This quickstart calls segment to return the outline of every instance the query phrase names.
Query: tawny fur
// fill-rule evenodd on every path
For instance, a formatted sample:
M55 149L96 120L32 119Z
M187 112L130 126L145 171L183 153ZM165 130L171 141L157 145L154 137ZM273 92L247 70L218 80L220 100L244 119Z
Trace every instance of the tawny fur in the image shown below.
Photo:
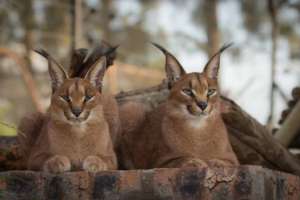
M164 49L167 59L166 66L171 89L167 101L148 113L142 103L131 103L120 106L120 115L122 130L122 138L120 148L121 161L125 168L130 169L145 169L163 167L206 166L231 166L239 164L236 156L233 151L228 138L228 134L220 113L220 98L218 94L218 88L217 79L210 76L215 76L217 71L214 67L219 64L219 55L211 59L203 73L194 73L186 74L180 65L178 61ZM205 110L201 111L195 102L205 100L208 104ZM188 88L193 92L193 98L186 95L182 90ZM215 92L212 96L208 97L207 93L209 88L213 88Z
M72 170L85 170L94 172L104 170L117 168L117 162L113 144L118 134L119 128L118 106L115 100L112 96L101 94L98 85L99 78L103 77L103 74L99 76L99 72L104 73L99 66L97 62L92 68L90 72L85 79L77 78L60 80L60 85L58 80L64 76L59 73L65 73L61 69L49 66L50 76L54 82L55 90L52 95L50 108L46 114L33 115L22 120L19 130L26 136L20 134L19 138L20 142L20 149L29 170L42 170L55 173ZM72 110L75 107L82 109L80 116L76 118ZM91 99L86 100L86 96L91 96ZM101 66L105 66L104 62Z
M26 168L27 162L27 156L30 154L31 150L35 143L41 131L45 118L45 114L38 112L34 113L32 113L28 114L22 118L20 123L18 127L18 132L17 141L18 147L17 145L18 154L21 157L22 161L22 167Z
M120 140L117 147L117 152L119 164L121 169L132 169L136 168L134 164L133 165L133 160L131 159L132 151L134 151L134 139L136 138L132 138L137 134L138 131L143 129L143 127L146 115L146 109L142 103L134 102L129 102L119 106L121 128L121 133L119 138ZM139 153L143 154L144 150Z

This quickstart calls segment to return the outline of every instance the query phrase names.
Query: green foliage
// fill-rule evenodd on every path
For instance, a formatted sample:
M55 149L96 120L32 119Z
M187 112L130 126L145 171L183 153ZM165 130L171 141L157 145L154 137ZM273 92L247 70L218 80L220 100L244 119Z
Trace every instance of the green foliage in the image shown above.
M5 115L10 109L11 108L4 107L6 108L0 108L0 136L15 136L17 132L16 128L14 128L14 125L7 124L7 123L3 121L3 119Z
M11 127L6 126L2 124L0 124L0 136L15 136L16 134L16 129L15 129Z

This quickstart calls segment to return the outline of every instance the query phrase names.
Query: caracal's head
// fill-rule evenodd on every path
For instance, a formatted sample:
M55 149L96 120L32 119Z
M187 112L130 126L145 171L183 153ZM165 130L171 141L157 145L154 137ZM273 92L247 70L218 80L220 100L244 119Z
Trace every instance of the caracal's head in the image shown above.
M168 100L168 104L172 109L175 113L179 113L188 116L195 117L199 116L203 117L208 115L218 108L219 91L218 90L218 75L220 59L220 55L222 51L226 49L229 45L222 48L208 61L201 73L193 72L195 73L186 73L184 69L177 59L170 53L162 47L156 44L153 44L158 48L165 54L166 58L166 62L165 67L167 78L168 86L170 90L170 94Z
M84 78L69 78L67 74L64 70L62 66L55 61L49 54L42 50L36 51L48 59L48 66L49 74L51 79L52 87L52 94L50 107L49 112L51 119L64 123L80 125L88 121L95 121L100 113L102 113L102 105L101 90L103 77L106 70L106 58L102 57L95 62L90 68L86 74Z

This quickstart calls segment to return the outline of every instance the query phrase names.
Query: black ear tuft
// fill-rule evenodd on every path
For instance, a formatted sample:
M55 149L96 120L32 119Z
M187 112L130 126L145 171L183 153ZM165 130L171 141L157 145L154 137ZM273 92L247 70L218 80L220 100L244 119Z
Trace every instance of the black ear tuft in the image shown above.
M166 58L165 69L167 77L168 85L170 89L176 81L183 75L186 73L184 69L177 59L163 47L157 44L152 42L153 45L163 52Z
M110 45L108 42L102 41L101 42L98 46L96 46L89 54L86 49L83 54L82 58L80 54L75 54L75 55L72 59L71 63L75 63L76 64L72 64L69 70L69 73L70 77L79 77L83 78L89 70L94 63L103 56L107 57L106 58L106 68L107 68L112 65L113 65L113 62L116 57L116 51L119 46L118 45L114 46ZM75 57L79 56L79 58ZM75 52L78 51L77 49ZM80 62L77 61L79 60Z
M219 53L221 53L232 46L233 46L233 42L229 42L231 43L225 44L223 45L217 53L221 54Z
M34 49L35 52L41 55L47 59L48 59L50 55L43 49Z
M228 43L230 44L223 45L210 59L205 66L203 71L206 75L208 77L212 79L217 79L218 75L219 68L220 64L220 57L221 53L231 46L232 46L233 43Z
M53 62L54 63L58 66L63 69L63 66L52 57L48 52L43 49L34 49L34 51L44 57L49 61Z
M73 51L71 59L71 63L68 71L68 75L71 77L75 77L79 74L83 63L86 58L86 57L88 53L88 49L82 48L81 48Z

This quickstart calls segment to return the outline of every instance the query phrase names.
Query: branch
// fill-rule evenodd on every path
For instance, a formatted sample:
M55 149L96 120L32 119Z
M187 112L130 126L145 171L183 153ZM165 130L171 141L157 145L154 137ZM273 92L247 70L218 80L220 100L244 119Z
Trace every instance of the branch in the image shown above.
M300 117L300 101L298 101L298 102L293 109L289 114L279 130L275 133L275 137L283 146L288 147L288 146L295 137L300 129L300 125L299 121Z
M270 131L273 125L274 117L274 105L275 91L276 87L275 86L276 66L276 62L277 42L278 29L277 12L277 7L275 4L274 0L268 0L268 9L271 20L272 26L271 36L272 40L272 44L271 61L271 79L270 98L270 111L267 124L268 124Z

